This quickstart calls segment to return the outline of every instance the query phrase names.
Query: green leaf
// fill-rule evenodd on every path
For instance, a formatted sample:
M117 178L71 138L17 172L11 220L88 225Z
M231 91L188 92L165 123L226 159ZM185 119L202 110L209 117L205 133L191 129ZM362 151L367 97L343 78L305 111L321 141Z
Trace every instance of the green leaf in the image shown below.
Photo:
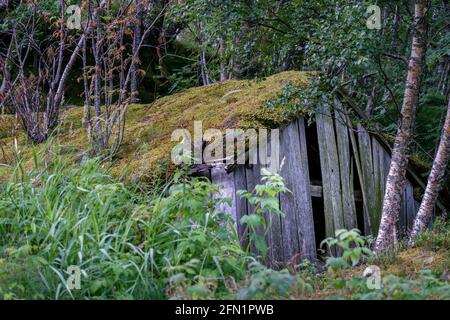
M264 239L265 238L259 235L255 234L253 238L256 249L260 252L265 256L268 250L268 247Z
M240 220L240 223L244 225L245 224L253 228L257 228L256 227L261 225L262 223L261 218L259 215L255 214L249 214L251 215L247 215L243 216Z

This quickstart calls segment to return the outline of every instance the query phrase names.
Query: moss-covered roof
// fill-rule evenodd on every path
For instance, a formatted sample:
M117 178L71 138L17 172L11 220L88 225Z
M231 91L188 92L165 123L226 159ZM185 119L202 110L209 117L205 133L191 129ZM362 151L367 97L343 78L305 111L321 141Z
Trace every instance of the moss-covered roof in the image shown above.
M192 88L183 92L161 98L150 104L139 104L130 106L127 116L126 132L122 148L117 157L110 163L104 165L110 165L113 176L118 176L127 171L127 179L132 181L153 179L155 175L161 175L162 162L170 160L171 150L174 144L170 139L172 132L176 129L184 128L192 132L194 120L203 120L203 128L211 128L224 129L228 128L269 127L277 127L290 119L286 114L277 110L271 110L265 107L265 101L276 96L283 86L291 82L298 85L308 85L308 74L303 72L289 71L271 76L263 80L255 81L239 81L233 80L215 83L207 86ZM53 139L53 145L57 145L60 155L75 160L80 158L89 147L86 131L81 125L83 107L72 107L64 111L58 135ZM14 138L18 141L19 148L23 148L25 154L29 153L25 136L21 130L14 129L15 122L12 116L0 116L0 163L6 163L11 162L13 152Z

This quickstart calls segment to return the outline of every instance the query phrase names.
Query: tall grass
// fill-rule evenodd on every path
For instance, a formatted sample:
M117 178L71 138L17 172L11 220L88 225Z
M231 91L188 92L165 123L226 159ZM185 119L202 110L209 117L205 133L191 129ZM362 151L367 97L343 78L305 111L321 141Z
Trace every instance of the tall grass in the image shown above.
M10 174L9 181L0 185L0 299L155 299L178 298L307 298L314 294L314 289L319 292L318 296L334 296L339 289L342 296L354 299L374 299L448 298L449 286L446 278L448 259L444 259L436 268L422 270L417 280L397 276L383 275L384 287L377 292L368 290L365 278L357 277L336 282L334 274L317 274L309 263L291 267L299 271L294 275L285 270L275 271L262 266L256 257L242 250L230 217L216 208L226 200L212 196L218 192L218 187L201 178L190 178L182 170L160 188L148 192L110 177L98 160L86 160L78 164L68 163L58 157L58 151L50 141L45 147L32 151L31 161L26 162L20 152L16 149L16 163L7 170ZM416 243L434 250L448 250L448 224L442 223L435 231L422 235ZM77 266L81 272L81 289L71 288L68 284L70 266ZM256 186L257 190L273 190L273 185L266 181L264 186ZM386 267L399 262L395 259L386 261Z
M26 171L19 156L10 181L2 186L0 196L0 298L92 299L121 298L148 299L183 296L188 293L192 295L215 295L228 294L234 290L233 285L244 276L246 257L233 233L229 217L216 209L218 201L224 200L211 197L218 189L203 179L186 179L183 174L177 174L158 195L141 193L106 175L101 169L99 162L92 159L75 166L53 157L34 151L34 168ZM69 266L78 266L81 271L81 290L70 289L67 283Z

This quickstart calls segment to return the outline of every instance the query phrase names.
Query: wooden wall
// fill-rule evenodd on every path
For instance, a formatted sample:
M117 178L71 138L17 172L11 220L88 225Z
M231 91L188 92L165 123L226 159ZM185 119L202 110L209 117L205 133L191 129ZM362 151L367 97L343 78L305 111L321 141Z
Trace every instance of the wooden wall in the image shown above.
M333 236L335 230L343 228L350 229L358 227L358 216L366 234L376 234L380 218L385 186L390 163L390 154L381 143L361 125L351 130L349 118L342 111L330 111L326 108L320 108L316 114L316 129L322 178L322 186L313 186L310 180L305 119L299 118L280 130L280 159L284 164L280 173L284 180L286 186L290 191L279 196L281 209L285 214L284 219L276 216L269 223L270 227L265 236L270 248L267 259L268 264L274 266L289 261L297 262L305 258L316 259L316 243L314 225L314 215L324 215L323 220L325 224L325 236ZM253 190L256 185L261 183L261 165L238 165L233 172L227 173L224 166L218 166L211 169L211 182L221 185L221 195L232 199L232 205L222 208L233 216L236 228L244 246L248 243L239 221L242 216L251 213L253 209L246 201L239 198L235 192L239 190ZM399 228L404 232L411 227L418 205L413 196L413 185L408 181L404 191ZM313 212L312 197L322 196L324 212ZM358 201L362 202L362 212L357 213L356 205ZM355 190L355 182L359 185L361 190ZM270 147L266 151L270 156ZM336 101L337 107L341 105Z

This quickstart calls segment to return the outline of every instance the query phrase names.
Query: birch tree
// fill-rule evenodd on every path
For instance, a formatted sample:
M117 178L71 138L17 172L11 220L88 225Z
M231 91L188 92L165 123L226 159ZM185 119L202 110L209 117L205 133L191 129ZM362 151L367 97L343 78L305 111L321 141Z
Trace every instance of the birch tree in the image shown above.
M409 245L413 247L415 237L421 232L423 231L430 221L435 204L445 175L450 153L450 99L449 99L446 118L442 131L441 138L438 150L436 154L423 198L418 212L416 216L411 234L410 233Z
M415 6L413 28L413 34L410 58L408 64L408 70L401 112L401 118L396 137L393 150L391 163L386 185L380 225L375 247L376 252L382 250L397 240L396 227L399 217L402 196L406 181L406 173L409 157L409 146L412 140L413 128L416 113L418 105L420 85L423 74L424 60L426 52L427 40L427 15L429 7L429 2L425 0L417 0Z

